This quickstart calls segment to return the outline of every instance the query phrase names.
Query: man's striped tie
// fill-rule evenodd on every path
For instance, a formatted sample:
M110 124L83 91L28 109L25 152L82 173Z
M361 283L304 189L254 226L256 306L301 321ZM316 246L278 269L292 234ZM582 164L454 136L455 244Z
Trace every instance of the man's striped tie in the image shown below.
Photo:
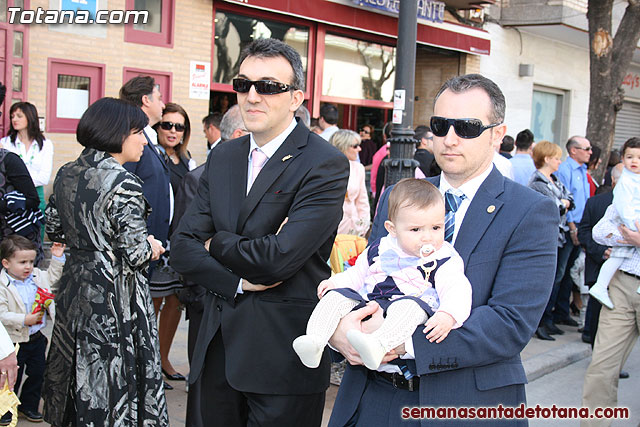
M463 194L459 196L455 194L450 190L445 191L445 240L451 244L455 227L455 214L459 207L462 201L467 197Z

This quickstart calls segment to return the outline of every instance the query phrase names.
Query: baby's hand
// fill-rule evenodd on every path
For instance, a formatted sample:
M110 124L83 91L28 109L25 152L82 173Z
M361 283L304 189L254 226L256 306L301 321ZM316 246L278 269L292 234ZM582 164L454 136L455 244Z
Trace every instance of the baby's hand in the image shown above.
M25 320L24 322L25 326L31 326L40 323L42 319L44 314L43 310L40 311L34 314L29 314L25 316Z
M329 280L323 280L319 285L317 291L318 298L321 299L327 291L335 288L335 285Z
M52 255L61 258L64 254L64 250L66 246L66 245L61 243L55 242L52 243L51 251Z
M439 311L434 314L425 324L425 328L423 329L423 333L429 333L425 336L431 342L435 341L438 343L442 342L446 337L456 322L452 316L445 312Z

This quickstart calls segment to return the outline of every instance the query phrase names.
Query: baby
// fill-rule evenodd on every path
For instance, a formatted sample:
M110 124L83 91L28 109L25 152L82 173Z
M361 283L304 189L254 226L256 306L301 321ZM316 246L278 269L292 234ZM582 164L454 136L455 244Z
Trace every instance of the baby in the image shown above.
M636 230L635 221L640 219L640 138L631 138L623 144L622 152L624 169L613 190L613 205L622 223L631 230ZM609 309L613 309L614 305L608 294L608 284L625 259L629 257L637 249L633 247L612 247L611 255L603 264L596 282L589 291L591 295ZM637 292L640 293L640 287Z
M445 206L443 198L438 189L427 181L415 179L404 179L394 186L389 198L389 219L384 223L389 235L371 243L359 257L353 267L320 283L318 289L319 302L308 322L307 333L294 340L293 347L304 365L310 368L318 367L325 347L342 317L370 301L376 301L385 311L385 319L380 327L370 335L354 329L347 332L347 338L360 355L366 367L373 370L378 369L386 353L411 338L417 326L426 322L425 332L430 341L442 342L451 329L460 327L470 314L471 304L471 286L464 274L464 263L451 244L444 241Z

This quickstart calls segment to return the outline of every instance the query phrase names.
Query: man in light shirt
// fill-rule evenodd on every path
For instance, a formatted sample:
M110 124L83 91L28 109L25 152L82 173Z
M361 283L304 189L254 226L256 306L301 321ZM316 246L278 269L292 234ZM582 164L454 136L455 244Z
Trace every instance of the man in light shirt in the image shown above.
M534 139L534 135L529 129L525 129L517 134L515 143L516 147L516 154L510 159L513 169L514 181L515 181L522 185L527 186L532 175L536 169L533 161L532 154Z

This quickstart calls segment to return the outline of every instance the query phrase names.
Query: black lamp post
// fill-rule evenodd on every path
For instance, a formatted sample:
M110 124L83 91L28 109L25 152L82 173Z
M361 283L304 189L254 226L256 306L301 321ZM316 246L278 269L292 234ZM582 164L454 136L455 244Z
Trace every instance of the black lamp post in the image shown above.
M417 0L403 0L399 2L398 34L397 43L394 101L403 95L404 99L404 110L394 109L394 116L401 115L402 123L394 123L391 133L390 144L390 158L384 161L386 175L385 184L386 188L404 178L413 177L415 169L419 163L413 159L415 148L413 125L414 89L416 54L417 26ZM398 93L399 89L405 92Z

